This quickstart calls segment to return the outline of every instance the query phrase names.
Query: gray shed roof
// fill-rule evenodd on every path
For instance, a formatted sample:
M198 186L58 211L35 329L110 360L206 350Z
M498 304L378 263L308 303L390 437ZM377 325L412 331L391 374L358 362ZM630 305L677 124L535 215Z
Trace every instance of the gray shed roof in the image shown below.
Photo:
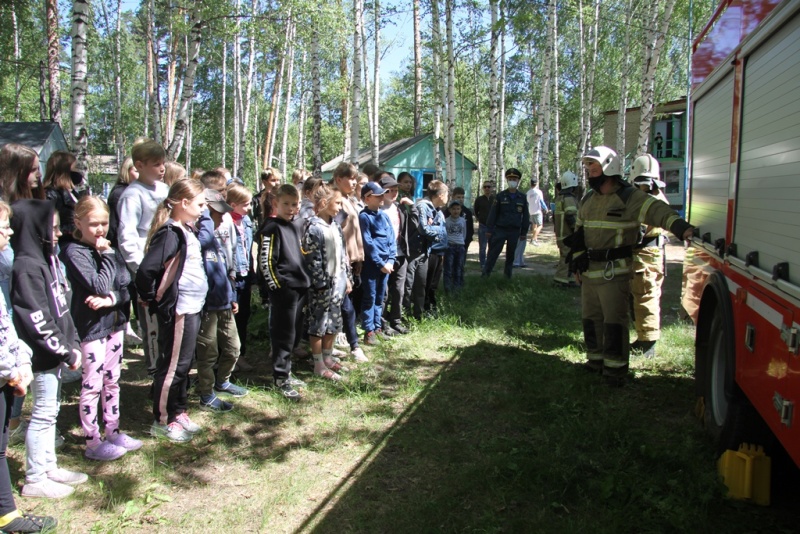
M0 146L10 143L15 143L27 146L35 150L37 154L41 154L42 148L50 141L54 145L56 150L67 150L67 145L66 140L58 124L53 122L0 122Z
M397 140L380 145L379 152L381 162L387 162L399 154L412 147L427 137L431 136L432 132L416 136ZM367 164L372 162L371 148L364 148L359 150L358 163L359 168L363 168ZM322 165L322 172L332 172L336 167L340 163L346 158L343 154Z

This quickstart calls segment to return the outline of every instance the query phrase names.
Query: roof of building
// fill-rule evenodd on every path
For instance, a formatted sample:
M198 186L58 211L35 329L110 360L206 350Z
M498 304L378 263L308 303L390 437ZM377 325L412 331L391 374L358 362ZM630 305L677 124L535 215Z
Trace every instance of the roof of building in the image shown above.
M57 135L66 147L66 140L58 124L53 122L0 122L0 146L10 143L15 143L27 146L39 153L49 138L53 135Z

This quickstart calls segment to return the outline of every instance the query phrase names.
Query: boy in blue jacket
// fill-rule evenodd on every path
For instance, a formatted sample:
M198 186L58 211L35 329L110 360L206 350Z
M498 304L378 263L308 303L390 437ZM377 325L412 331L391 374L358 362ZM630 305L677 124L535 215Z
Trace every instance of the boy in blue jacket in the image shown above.
M215 392L226 393L235 397L241 397L247 394L247 390L228 381L240 354L240 342L234 316L238 310L233 282L229 275L224 248L215 235L215 231L221 224L223 214L231 212L232 208L225 201L220 192L206 188L205 194L208 210L199 217L198 224L198 238L200 242L208 283L208 289L198 337L196 355L198 375L197 389L200 396L200 408L208 411L219 412L231 411L233 405L217 397ZM214 373L214 364L218 364L216 379Z
M361 276L363 290L362 299L362 325L365 332L364 342L368 345L376 345L378 335L382 335L382 314L388 278L392 271L396 257L396 241L393 228L388 217L380 208L383 203L384 190L377 182L367 182L361 191L365 207L359 214L359 223L362 235L365 256Z

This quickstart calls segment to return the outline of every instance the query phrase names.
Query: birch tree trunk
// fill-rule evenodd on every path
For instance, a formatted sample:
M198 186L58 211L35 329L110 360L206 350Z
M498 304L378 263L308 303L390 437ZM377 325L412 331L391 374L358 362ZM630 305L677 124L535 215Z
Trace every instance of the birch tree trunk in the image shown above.
M292 26L292 30L289 43L290 43L288 55L289 59L287 77L285 103L284 107L283 126L280 157L281 167L281 172L283 176L287 176L287 168L288 164L287 160L290 112L291 102L293 90L293 80L294 58L295 53L294 42L295 29L293 22L289 21Z
M659 19L659 4L654 2L652 5L646 32L646 41L644 53L644 59L641 106L641 115L636 153L636 157L646 154L649 144L650 131L655 107L655 99L654 92L656 71L664 45L667 31L676 0L666 0L663 13Z
M361 56L360 52L362 47L361 41L362 35L363 0L353 0L354 33L353 34L353 62L352 85L350 119L350 153L348 159L353 165L358 166L360 116L361 96Z
M372 118L373 126L371 130L372 146L372 159L374 164L380 166L380 156L379 152L380 142L380 132L379 128L380 122L380 65L381 61L380 46L380 26L381 22L380 7L380 0L374 0L374 52L373 91L373 95Z
M583 152L585 153L592 145L591 138L593 117L594 105L594 82L598 52L599 34L599 9L601 0L595 0L594 16L592 34L592 55L587 70L587 112L585 115L585 122L583 139L584 143Z
M235 170L241 166L240 160L241 140L242 135L241 128L242 103L241 90L241 38L240 34L241 30L241 0L236 0L235 5L235 20L233 50L233 90L234 106L232 150L232 168Z
M44 122L48 120L47 105L47 79L49 71L44 61L40 61L39 66L39 99L40 121Z
M274 153L274 146L280 110L280 99L282 92L284 72L286 67L286 59L289 48L290 30L290 23L286 30L279 68L276 78L273 84L273 91L266 139L265 142L264 167L271 167Z
M72 70L71 85L71 136L72 150L77 159L77 168L84 172L87 168L87 155L88 139L86 117L86 95L88 91L87 76L88 67L87 62L87 44L86 40L91 9L88 0L73 0L72 25L72 57L71 66Z
M319 38L318 30L312 30L311 48L311 74L312 96L312 157L313 173L315 177L320 178L322 177L321 169L322 165L321 146L321 98L320 75Z
M150 106L152 139L157 142L162 143L161 116L160 87L158 71L158 50L159 46L155 30L155 0L149 0L147 14L147 26L148 64L150 73L148 93Z
M421 134L422 82L422 62L421 45L420 22L420 0L413 0L413 9L414 41L414 77L415 81L414 92L414 108L413 131L415 137Z
M441 127L443 108L443 93L442 89L443 85L443 80L441 64L441 36L439 6L439 0L431 0L432 40L432 59L434 78L434 130L433 139L434 161L435 171L437 179L443 179L443 172L440 151Z
M548 30L546 48L544 81L542 91L542 107L543 125L542 148L542 177L541 175L542 188L546 190L550 177L549 172L551 117L552 73L552 64L555 34L555 26L556 0L550 0L548 11Z
M50 116L50 120L57 123L62 127L61 110L61 96L59 76L59 62L60 50L58 26L58 9L57 0L46 0L46 14L48 69L48 85Z
M167 157L175 161L179 156L185 140L188 127L188 114L189 106L194 97L194 84L201 42L201 34L204 23L200 19L199 8L196 3L191 12L191 27L188 53L189 59L184 72L184 78L182 83L183 89L178 109L174 135L167 151Z
M373 128L373 119L371 95L371 91L368 68L367 41L364 32L364 25L362 25L361 48L360 50L363 76L364 90L363 100L365 103L367 118L368 135L370 142L370 152L372 155L372 149L374 145ZM373 161L373 163L378 164Z
M21 109L20 99L21 87L21 82L19 73L21 56L19 42L19 30L15 4L14 0L11 0L11 13L13 32L13 51L15 64L14 65L14 113L15 121L20 121Z
M553 26L553 60L552 77L553 95L552 99L553 115L553 146L554 176L556 181L560 179L561 174L560 163L560 122L559 87L559 73L558 60L559 56L558 35L558 12L557 8L553 14L552 28Z
M578 17L579 37L578 35L579 49L580 74L579 78L580 90L580 101L579 118L580 136L575 160L576 164L576 175L582 176L580 160L585 152L586 141L585 137L586 109L586 65L585 28L583 12L584 7L583 0L578 0L579 4L578 13Z
M168 57L166 77L167 85L166 89L167 97L167 107L165 121L164 140L164 144L168 146L171 142L175 127L176 111L179 96L176 79L177 77L177 63L178 57L177 46L178 40L173 29L173 22L170 16L168 30Z
M616 148L624 167L627 151L626 142L626 112L628 101L628 82L631 69L629 48L630 50L630 27L634 8L632 0L626 0L624 43L622 53L622 64L620 84L620 95L617 121L616 142Z
M455 0L445 0L446 16L446 24L448 60L447 93L448 124L447 141L448 173L448 180L452 185L456 185L456 156L455 139L456 117L455 84L455 62L453 28L453 15Z
M227 134L226 125L227 121L226 117L227 111L227 50L228 45L227 41L223 41L222 60L222 76L221 99L221 119L220 123L221 137L221 166L226 168L227 146Z
M499 38L498 31L498 0L490 0L491 21L490 36L490 81L489 94L490 106L489 127L488 176L490 180L496 180L497 174L497 157L498 137L497 126L499 109L498 108L498 64L497 51Z
M188 126L187 130L186 141L185 166L188 174L191 174L192 154L193 130L193 116L194 100L192 100L189 106Z
M347 159L350 153L351 137L351 120L350 111L351 89L350 73L348 67L348 55L344 45L340 55L340 70L341 92L343 96L341 102L341 114L343 121L343 151L344 159Z
M500 30L500 69L499 92L498 142L497 157L498 173L502 173L505 167L504 155L505 149L505 106L506 84L506 67L505 24L502 24ZM505 22L505 0L500 0L500 19Z
M239 167L233 170L236 176L242 176L244 172L244 158L240 156L246 153L247 133L249 130L249 124L251 112L252 98L252 90L255 78L255 58L256 54L255 47L255 28L252 23L248 26L249 40L248 73L246 78L242 106L241 142ZM251 23L257 15L258 5L258 0L253 0L251 6ZM291 11L289 17L289 23L291 26Z
M477 120L475 122L475 135L476 157L477 176L478 182L482 185L483 180L482 177L482 159L480 127L481 121ZM476 111L480 109L480 100L478 87L479 83L472 83L475 106ZM478 62L475 58L473 48L473 80L478 80L479 76Z
M299 81L300 105L298 121L298 142L296 160L295 166L302 169L306 169L306 138L305 134L306 126L306 103L307 97L305 87L305 79L303 75L305 71L306 59L306 53L304 49L301 61L301 75Z

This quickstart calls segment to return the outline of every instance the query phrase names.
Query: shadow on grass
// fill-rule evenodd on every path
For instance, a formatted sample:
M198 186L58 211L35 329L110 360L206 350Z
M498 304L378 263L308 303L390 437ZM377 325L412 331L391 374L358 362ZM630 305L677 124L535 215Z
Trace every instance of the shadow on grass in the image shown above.
M319 505L297 531L330 532L633 532L702 531L719 528L727 532L784 528L791 524L767 511L726 505L713 468L713 453L698 424L691 419L692 386L690 380L664 373L642 378L623 389L609 389L598 376L587 373L583 368L548 355L483 341L458 351L346 478Z

